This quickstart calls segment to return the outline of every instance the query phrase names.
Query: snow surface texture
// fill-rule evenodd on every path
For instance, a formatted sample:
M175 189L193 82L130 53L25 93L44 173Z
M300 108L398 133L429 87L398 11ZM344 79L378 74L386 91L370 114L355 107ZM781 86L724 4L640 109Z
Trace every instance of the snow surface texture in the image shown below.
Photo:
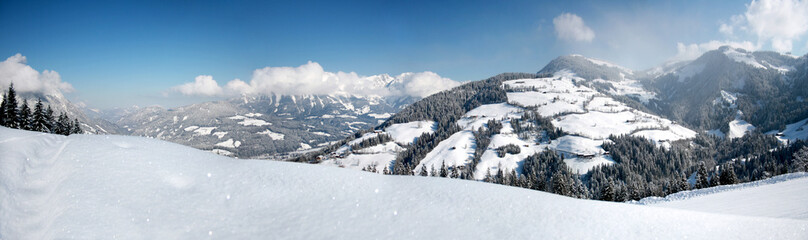
M662 198L658 197L651 197L640 200L638 204L707 212L737 215L808 220L808 181L808 173L801 172L771 177L773 178L753 182L734 185L727 185L689 191L679 192Z
M396 142L403 144L409 144L414 142L417 137L424 133L433 133L436 125L435 121L417 121L406 123L394 124L386 128L385 132L391 135Z
M256 160L235 160L160 140L124 136L74 135L68 137L0 128L0 206L0 239L52 239L56 238L109 239L121 238L134 239L239 239L252 238L275 239L526 239L538 237L552 239L651 239L658 238L675 239L694 238L717 239L808 239L808 221L727 215L576 199L530 190L471 181L411 176L389 176L315 165Z
M753 125L741 119L743 113L738 109L735 119L729 123L729 131L727 135L730 139L743 137L746 133L755 129Z

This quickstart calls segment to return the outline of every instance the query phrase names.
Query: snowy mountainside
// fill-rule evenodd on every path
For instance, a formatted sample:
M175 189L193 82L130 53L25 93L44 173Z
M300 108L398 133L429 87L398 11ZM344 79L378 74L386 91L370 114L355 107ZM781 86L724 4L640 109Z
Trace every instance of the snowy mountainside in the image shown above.
M664 118L634 109L587 85L587 81L568 72L561 72L552 77L500 80L498 88L506 90L504 102L481 105L466 112L454 123L458 128L431 149L425 149L424 156L413 169L413 174L420 174L420 171L435 172L444 165L451 169L467 169L475 179L481 179L498 171L520 171L525 158L548 149L561 153L566 157L564 161L575 173L586 173L595 166L614 163L601 146L610 135L629 135L645 137L662 146L667 146L670 142L694 137L697 133ZM321 164L368 170L370 163L377 172L392 171L398 156L411 145L398 143L398 148L385 147L385 151L370 152L364 151L352 151L353 141L340 146L336 151L320 155ZM522 129L531 127L531 122L523 117L528 112L551 118L552 125L559 127L568 135L550 139L545 135L529 133ZM492 129L491 120L502 125L491 135L488 144L482 147L476 134L482 129ZM377 132L368 134L389 134L396 138L400 133L391 133L390 129L410 122L378 127ZM407 135L419 136L423 131ZM505 153L505 148L511 148L510 152ZM375 159L371 163L365 159Z
M752 52L726 46L706 53L695 60L653 77L647 78L642 81L645 85L656 93L657 98L644 105L654 112L698 130L709 131L732 137L742 137L748 130L759 128L764 132L783 129L785 125L808 117L808 108L799 100L807 93L799 88L808 84L808 78L800 75L808 66L800 65L806 58L765 51Z
M313 165L257 160L238 160L159 140L132 136L92 135L63 136L0 128L0 176L0 239L105 238L174 239L224 238L339 239L433 239L466 238L484 239L545 237L582 239L601 238L641 239L659 238L804 239L808 236L808 221L801 220L738 216L575 199L547 193L478 182L404 176L387 176Z
M362 97L346 95L272 96L245 96L223 101L201 103L170 109L155 107L142 108L118 119L116 123L130 131L130 135L153 137L225 155L243 158L272 158L285 155L297 151L304 151L345 137L358 130L372 128L413 100L405 98L388 98L377 96Z

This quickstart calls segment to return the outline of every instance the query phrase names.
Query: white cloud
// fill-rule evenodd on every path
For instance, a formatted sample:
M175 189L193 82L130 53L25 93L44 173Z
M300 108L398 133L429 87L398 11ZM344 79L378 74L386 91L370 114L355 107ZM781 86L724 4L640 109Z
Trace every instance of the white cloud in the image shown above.
M412 73L404 73L396 77L402 81L404 88L403 95L419 97L425 97L438 92L458 86L461 83L447 78L444 78L433 72L426 71L428 72Z
M581 42L590 42L594 39L595 35L594 31L587 26L586 25L581 17L571 13L563 13L553 19L554 27L558 38L564 40L574 41Z
M798 40L808 32L808 0L763 0L759 1L753 1L747 5L746 13L739 15L732 16L732 25L723 24L719 29L722 33L733 35L733 29L738 28L757 37L758 45L770 43L772 48L776 51L781 52L788 52L792 50L794 41Z
M725 24L721 24L719 28L719 32L720 32L727 35L733 35L734 29L735 28L731 25Z
M267 67L254 70L251 80L247 82L237 79L228 82L222 87L210 76L203 75L196 77L195 81L174 87L170 90L186 95L207 96L229 96L241 94L254 94L305 95L344 94L362 96L374 95L387 96L391 95L424 97L433 93L459 85L459 83L450 79L441 77L433 72L404 73L392 79L388 75L360 76L353 72L326 72L320 64L311 61L298 67ZM391 81L398 83L395 87L388 88L384 85Z
M184 95L215 96L224 94L223 90L213 78L212 76L206 75L201 75L196 77L194 82L182 84L171 89L181 93Z
M39 72L28 65L26 57L19 53L8 58L4 61L0 62L0 87L3 89L7 88L9 84L13 83L16 91L21 92L34 92L48 94L57 94L59 95L63 92L69 92L74 89L70 84L62 81L60 76L56 71L46 70Z
M729 46L735 48L739 48L744 49L750 51L755 51L759 49L759 46L748 41L741 42L725 41L718 41L715 40L704 43L698 44L691 44L687 45L682 43L677 43L677 54L669 61L680 61L693 60L701 56L705 52L717 49L722 46Z

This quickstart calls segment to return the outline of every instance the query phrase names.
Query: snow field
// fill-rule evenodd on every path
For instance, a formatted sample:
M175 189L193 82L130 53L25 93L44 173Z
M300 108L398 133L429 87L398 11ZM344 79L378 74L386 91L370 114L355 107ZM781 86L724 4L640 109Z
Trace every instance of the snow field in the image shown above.
M434 132L436 125L435 121L413 121L415 122L401 123L392 125L387 127L384 131L389 134L395 141L404 145L410 144L414 142L416 138L425 133L430 133Z
M552 239L641 239L664 238L671 239L694 238L717 239L808 239L808 221L800 220L725 215L616 203L574 199L537 191L471 181L411 176L388 176L314 165L258 160L237 160L154 139L120 136L74 135L68 137L0 128L0 206L0 235L5 239L87 238L92 239L198 239L205 238L234 239L257 238L280 239L444 239L452 238L497 239L503 238L526 239L539 237Z
M675 193L662 198L658 197L645 198L634 203L652 206L733 215L808 220L808 173L800 172L776 176L769 179L733 185L726 185Z

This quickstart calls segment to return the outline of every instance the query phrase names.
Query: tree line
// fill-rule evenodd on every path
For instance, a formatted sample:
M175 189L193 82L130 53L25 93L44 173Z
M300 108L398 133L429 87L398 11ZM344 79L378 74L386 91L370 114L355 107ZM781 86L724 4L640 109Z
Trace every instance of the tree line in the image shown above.
M50 106L45 107L40 98L32 109L28 104L28 101L23 100L21 106L18 102L17 95L12 83L4 94L0 106L0 125L5 127L33 131L66 135L83 133L78 119L71 119L64 112L55 117L54 112Z

